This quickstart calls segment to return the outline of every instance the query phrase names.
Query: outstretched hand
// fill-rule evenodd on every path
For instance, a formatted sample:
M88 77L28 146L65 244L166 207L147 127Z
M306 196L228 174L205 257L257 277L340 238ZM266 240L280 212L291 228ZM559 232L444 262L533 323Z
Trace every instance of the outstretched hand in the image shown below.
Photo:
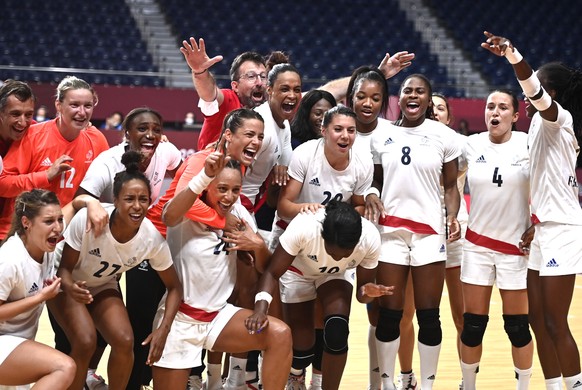
M509 39L499 36L493 34L487 31L484 31L484 34L487 38L485 42L481 43L481 47L485 49L498 56L504 56L509 47L513 51L513 46Z
M379 68L382 72L387 80L388 79L394 76L402 70L408 67L412 64L412 60L415 58L415 54L407 51L398 52L391 56L387 53L381 62Z
M190 42L184 40L180 49L189 66L194 73L201 73L222 60L224 56L218 55L212 58L209 57L206 52L204 40L200 38L198 44L195 38L190 37Z

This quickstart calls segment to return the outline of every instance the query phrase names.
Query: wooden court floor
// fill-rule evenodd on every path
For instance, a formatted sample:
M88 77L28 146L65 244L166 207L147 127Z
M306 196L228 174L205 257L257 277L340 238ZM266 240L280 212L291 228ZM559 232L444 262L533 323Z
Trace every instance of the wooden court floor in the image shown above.
M494 389L498 390L515 389L515 382L511 357L511 347L504 331L501 313L501 302L498 291L494 290L492 295L490 319L483 343L484 349L480 369L477 380L478 387L482 389ZM367 340L368 324L365 306L359 303L354 299L350 321L350 334L348 359L340 390L367 390L368 378L368 363ZM441 307L441 318L443 329L443 342L441 351L437 378L433 390L457 390L461 377L455 341L456 333L451 318L448 303L448 295L445 287ZM570 326L578 345L582 349L582 276L577 278L569 319ZM45 311L41 319L37 340L53 346L53 334ZM536 355L534 353L534 363L530 389L535 390L545 390L544 378ZM98 373L106 377L107 351L98 369ZM415 372L419 371L418 355L415 350L414 365Z

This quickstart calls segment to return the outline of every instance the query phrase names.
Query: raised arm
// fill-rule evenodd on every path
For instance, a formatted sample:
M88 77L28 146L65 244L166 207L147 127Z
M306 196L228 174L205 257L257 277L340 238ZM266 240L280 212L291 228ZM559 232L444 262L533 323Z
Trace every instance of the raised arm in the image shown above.
M214 77L209 73L209 68L223 59L223 56L219 55L211 58L207 55L204 40L200 37L198 44L195 38L191 37L189 41L184 40L180 49L192 72L192 77L194 86L200 98L206 102L211 102L217 99L218 105L222 104L224 97L222 93L216 84Z
M552 122L556 122L558 115L558 107L551 97L548 92L544 90L537 76L533 71L531 67L519 52L512 44L509 39L484 31L484 35L488 38L480 46L498 56L504 56L513 67L515 73L518 81L525 95L536 109L538 110L542 118Z

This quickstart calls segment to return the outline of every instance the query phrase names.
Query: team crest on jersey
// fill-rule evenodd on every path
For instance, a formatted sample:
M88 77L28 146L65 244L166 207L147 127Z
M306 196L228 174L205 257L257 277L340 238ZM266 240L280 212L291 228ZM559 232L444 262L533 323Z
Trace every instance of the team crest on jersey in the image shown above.
M88 163L91 163L93 159L93 151L91 150L89 150L86 155L86 157L85 155L86 161L84 162Z
M125 265L129 267L133 267L138 261L137 257L133 256L135 257L132 257L125 262Z
M145 259L139 264L138 269L138 270L142 271L146 271L147 272L149 268L149 259Z
M577 180L575 176L570 175L568 179L568 186L574 187L577 188L578 186Z
M315 261L315 262L319 261L317 259L317 256L315 255L308 255L307 257L311 260Z

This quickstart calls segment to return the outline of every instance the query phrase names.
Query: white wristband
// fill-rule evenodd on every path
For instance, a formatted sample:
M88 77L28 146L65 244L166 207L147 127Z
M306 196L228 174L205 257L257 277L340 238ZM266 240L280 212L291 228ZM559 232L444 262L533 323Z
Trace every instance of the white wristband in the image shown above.
M264 291L261 291L257 293L255 297L255 303L261 300L267 301L268 307L272 301L273 298L272 297L268 292Z
M363 195L364 196L364 200L366 199L368 195L373 194L377 196L378 197L380 197L380 193L378 189L374 187L371 187L365 191Z
M206 175L204 169L189 181L188 186L193 193L197 194L201 194L206 188L214 178Z
M523 57L518 50L514 47L513 48L508 47L505 52L505 56L510 64L516 64L522 61Z

